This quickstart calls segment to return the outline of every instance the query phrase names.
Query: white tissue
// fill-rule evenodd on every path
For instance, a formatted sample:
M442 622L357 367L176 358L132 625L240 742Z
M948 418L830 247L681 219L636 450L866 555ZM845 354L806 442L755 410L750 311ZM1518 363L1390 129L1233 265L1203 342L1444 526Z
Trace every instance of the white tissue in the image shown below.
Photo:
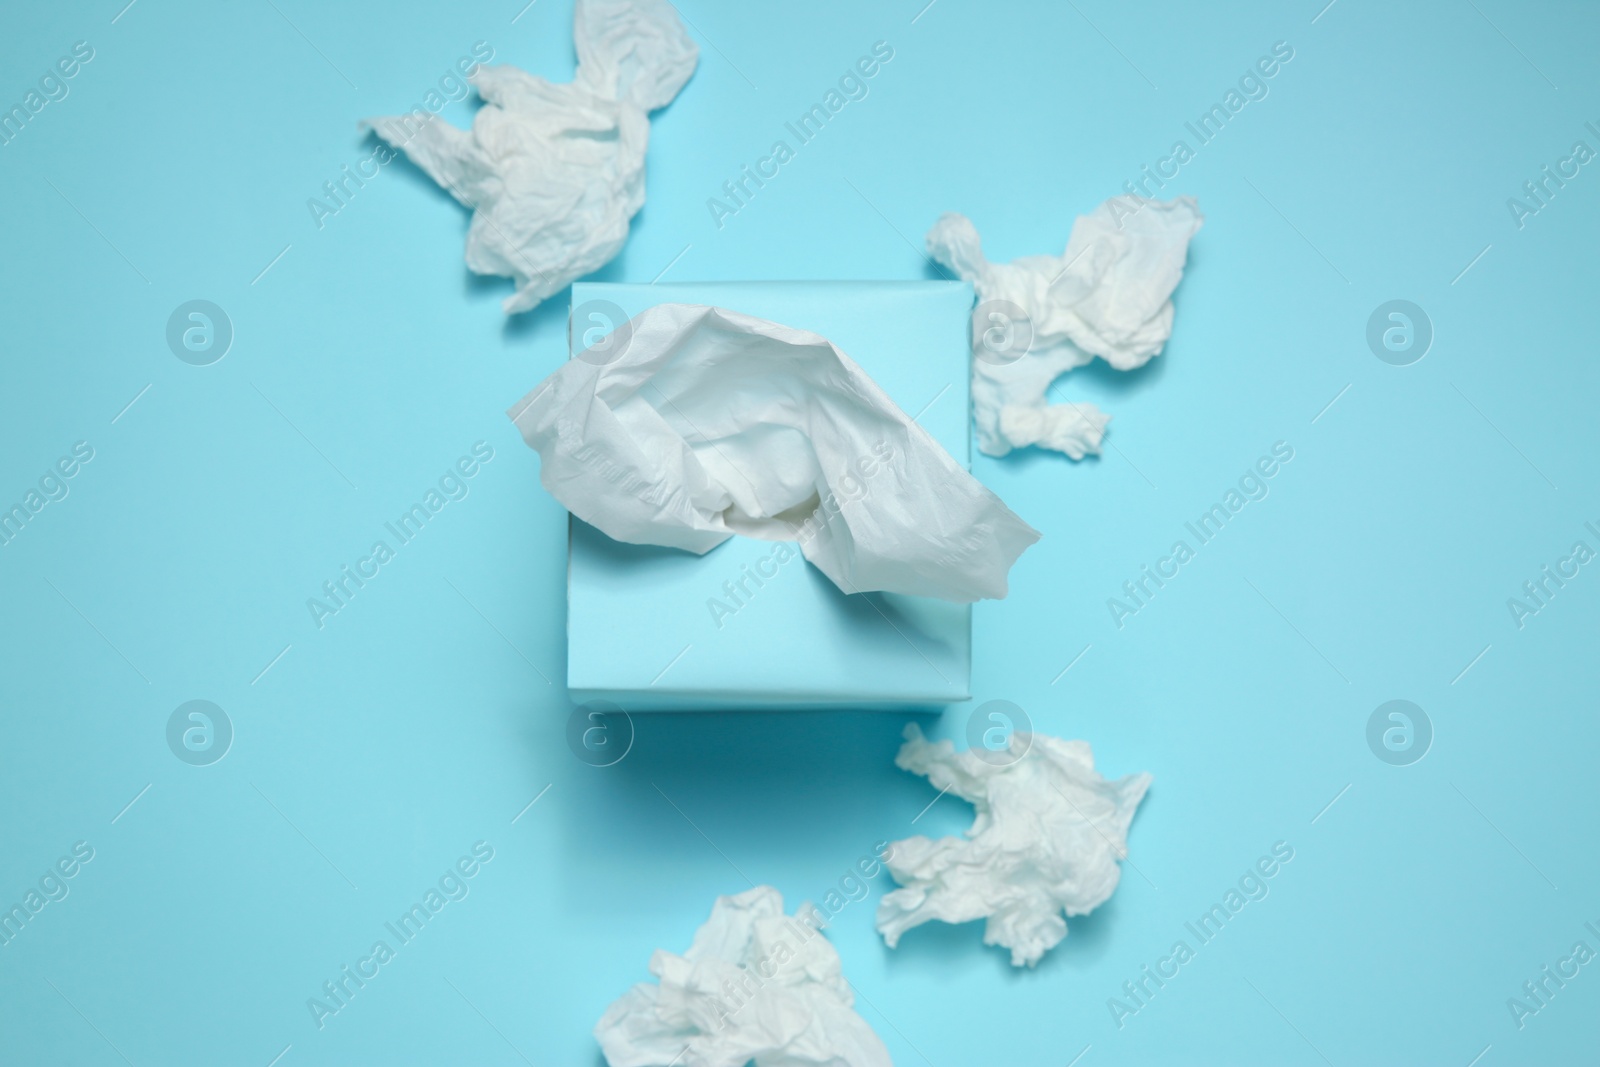
M1090 744L1016 732L1011 735L1009 752L1016 762L998 766L969 751L957 753L949 740L929 743L915 723L907 726L896 766L927 777L930 784L971 802L977 814L965 839L915 837L893 843L885 864L900 886L881 899L875 924L892 949L906 930L929 921L960 923L987 917L984 944L1009 947L1013 966L1032 965L1067 935L1065 916L1085 915L1108 899L1118 884L1129 824L1152 779L1145 773L1110 782L1095 772Z
M1171 333L1174 310L1169 298L1182 277L1188 243L1204 221L1192 197L1160 202L1130 195L1112 198L1076 221L1063 256L1028 256L1003 265L986 262L972 221L958 214L943 214L925 237L929 255L975 286L979 302L974 314L973 398L980 450L999 457L1016 448L1035 445L1060 451L1075 459L1098 452L1109 416L1087 403L1045 404L1046 391L1054 378L1099 356L1118 370L1136 369L1158 354ZM1015 313L990 303L1003 302L1022 311L1025 322L1010 322ZM1031 331L1031 345L1016 340L1015 330Z
M883 591L963 602L1006 595L1008 568L1039 535L950 457L930 435L901 411L851 358L821 336L724 309L665 303L648 309L563 365L509 413L529 444L542 455L542 484L573 513L618 541L668 546L703 554L736 533L768 541L799 541L803 555L846 593Z
M767 885L733 896L718 897L708 921L698 931L683 957L658 949L649 966L660 984L639 983L611 1005L593 1029L610 1067L743 1067L753 1059L758 1067L891 1067L887 1050L868 1024L853 1009L853 991L842 975L838 954L819 930L824 923L807 904L792 918L784 916L781 893Z
M649 135L648 113L669 103L693 74L698 50L667 0L576 0L573 35L579 64L573 83L555 84L510 66L482 67L469 79L485 102L468 133L443 122L404 116L369 120L367 124L474 212L466 244L465 262L474 273L514 277L518 290L503 303L506 313L525 311L613 259L626 240L630 221L644 203L644 161Z

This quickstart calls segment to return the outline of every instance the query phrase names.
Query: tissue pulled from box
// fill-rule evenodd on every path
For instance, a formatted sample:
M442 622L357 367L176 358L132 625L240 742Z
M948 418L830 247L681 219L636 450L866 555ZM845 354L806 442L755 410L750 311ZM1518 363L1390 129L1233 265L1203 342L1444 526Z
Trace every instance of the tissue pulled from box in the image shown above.
M703 554L735 534L771 541L799 542L803 555L846 593L881 591L962 602L1005 596L1010 565L1039 535L958 464L915 420L908 418L848 355L819 335L717 307L662 303L619 325L552 374L509 412L528 444L541 453L541 482L575 515L618 541L666 546Z
M970 220L960 214L943 214L925 237L930 256L973 285L979 297L973 320L973 401L980 450L995 457L1031 445L1057 450L1075 459L1098 453L1109 416L1087 403L1046 404L1046 390L1058 376L1099 356L1119 371L1139 368L1160 352L1171 333L1174 311L1170 297L1182 277L1189 242L1204 221L1192 196L1163 202L1131 195L1114 197L1075 221L1064 254L1027 256L1008 263L990 263L984 258L978 233Z
M758 1067L891 1067L888 1051L871 1028L853 1009L853 991L842 975L839 955L819 930L826 925L815 909L803 904L794 917L784 916L782 894L768 885L720 898L684 956L658 949L649 965L659 984L638 983L607 1009L593 1030L610 1067L742 1067L753 1060Z
M1033 965L1068 934L1065 917L1085 915L1107 900L1117 886L1130 822L1152 779L1145 773L1110 782L1095 771L1089 743L1013 732L1006 747L986 759L970 751L957 753L950 741L928 742L915 723L909 725L895 765L928 778L929 784L969 801L977 812L965 839L914 837L892 843L885 865L900 886L880 899L876 926L892 949L906 930L931 920L958 924L986 917L985 944L1009 947L1013 966Z
M512 277L518 288L503 304L506 313L524 312L617 256L628 235L630 221L645 202L644 165L650 129L648 112L667 106L693 74L699 53L674 8L665 0L577 0L573 19L577 69L572 83L555 84L511 66L481 67L469 78L485 103L466 132L420 109L404 116L373 119L365 123L474 212L466 241L465 262L474 273Z

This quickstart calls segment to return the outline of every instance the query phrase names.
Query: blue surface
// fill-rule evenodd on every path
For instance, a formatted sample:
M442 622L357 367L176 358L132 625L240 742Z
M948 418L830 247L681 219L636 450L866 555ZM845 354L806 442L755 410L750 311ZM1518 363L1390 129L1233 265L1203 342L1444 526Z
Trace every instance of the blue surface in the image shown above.
M1081 370L1054 389L1115 414L1103 460L1025 453L974 470L1045 536L1015 568L1013 596L975 610L973 698L1015 700L1045 732L1089 739L1105 773L1153 772L1122 887L1033 972L1018 972L971 927L917 929L891 954L871 930L871 901L845 909L829 932L897 1064L1392 1063L1478 1065L1591 1062L1600 974L1588 965L1519 1029L1506 1004L1600 919L1595 782L1600 577L1587 565L1519 628L1506 603L1600 524L1594 345L1599 176L1587 165L1519 228L1506 201L1591 134L1600 14L1589 4L1492 1L981 5L962 0L762 7L684 0L704 61L682 96L653 123L647 204L606 280L931 278L919 237L942 210L969 213L996 259L1062 249L1072 220L1150 166L1278 40L1295 55L1162 192L1196 194L1204 211L1167 353L1138 374ZM0 44L0 94L15 102L79 39L96 54L1 153L6 386L0 393L0 500L18 501L81 440L94 454L0 553L5 728L0 753L0 900L17 901L81 840L94 854L0 954L0 1058L19 1064L595 1063L588 1027L663 946L682 951L716 895L771 882L794 903L824 894L879 839L960 829L970 813L933 789L892 767L902 717L867 714L650 717L625 761L596 770L566 750L561 683L565 520L502 411L565 358L564 300L508 323L497 309L508 283L471 280L460 262L466 215L415 171L394 163L318 230L305 201L372 151L354 123L411 105L481 39L502 59L559 79L572 71L568 3L367 6L180 2L13 5ZM747 206L717 229L705 203L881 39L895 57ZM1105 606L1280 439L1295 458L1121 630ZM494 859L319 1032L305 1005L481 840ZM1119 1031L1107 1005L1280 840L1295 859ZM494 458L320 630L305 605L482 440ZM1367 348L1367 318L1392 298L1423 306L1436 334L1424 360L1393 367ZM1426 759L1394 767L1367 747L1368 717L1391 698L1415 701L1435 728ZM179 361L164 338L174 308L214 300L234 323L231 351L209 367ZM197 768L168 749L168 717L195 698L216 702L235 728L226 758ZM960 737L969 704L933 726Z
M633 710L847 706L928 710L970 698L971 606L881 592L848 596L800 555L799 547L735 536L701 557L675 549L618 543L582 521L571 526L567 635L567 682L574 700L606 699ZM968 466L972 288L964 282L659 284L638 286L586 283L573 285L573 307L606 300L631 318L660 303L691 303L722 307L819 334L838 346L963 466ZM582 348L587 321L574 323L574 345ZM871 494L873 480L858 479L858 493Z

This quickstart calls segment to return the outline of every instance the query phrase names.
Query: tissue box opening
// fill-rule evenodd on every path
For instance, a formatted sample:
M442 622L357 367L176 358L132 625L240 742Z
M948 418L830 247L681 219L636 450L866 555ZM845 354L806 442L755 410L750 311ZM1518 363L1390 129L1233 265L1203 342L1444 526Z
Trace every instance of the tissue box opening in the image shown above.
M930 708L970 698L970 607L938 600L879 593L846 595L804 560L797 544L734 537L702 557L674 549L619 543L574 517L569 537L568 686L573 701L604 698L630 711L852 707L894 709ZM796 282L788 283L576 284L571 306L606 300L631 317L656 304L673 302L715 305L815 332L836 343L963 466L969 465L970 285L953 282ZM580 351L589 322L572 322L572 346Z

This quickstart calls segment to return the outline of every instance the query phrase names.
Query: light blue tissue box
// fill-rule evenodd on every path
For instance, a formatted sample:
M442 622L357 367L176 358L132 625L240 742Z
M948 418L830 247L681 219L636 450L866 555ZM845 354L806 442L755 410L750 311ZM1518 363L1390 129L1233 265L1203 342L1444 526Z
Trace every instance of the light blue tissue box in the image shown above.
M569 542L568 685L573 700L607 699L628 711L820 707L931 708L970 696L970 605L884 593L845 595L791 545L787 560L777 543L735 536L703 556L668 548L620 543L572 517ZM574 284L572 307L603 299L632 317L662 302L715 305L823 335L849 355L963 466L969 466L969 383L971 286L956 282L762 282L758 283ZM583 349L587 323L572 323L573 352Z

